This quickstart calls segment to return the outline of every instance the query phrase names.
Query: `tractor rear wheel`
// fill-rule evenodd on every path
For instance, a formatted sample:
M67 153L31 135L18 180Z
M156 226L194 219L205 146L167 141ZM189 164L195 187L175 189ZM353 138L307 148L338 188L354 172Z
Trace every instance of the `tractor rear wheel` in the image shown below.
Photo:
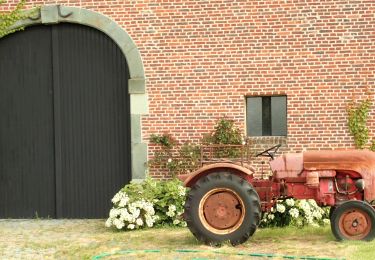
M330 209L329 214L329 218L332 219L333 212L335 211L336 207L337 206L331 206Z
M185 219L190 230L198 240L210 245L218 245L222 242L229 240L232 245L240 244L246 241L255 231L259 223L261 214L259 196L250 183L238 176L227 172L219 172L210 174L201 178L197 182L191 189L185 204Z
M372 206L365 202L361 201L348 201L336 207L336 209L333 212L331 218L331 229L335 237L339 240L364 240L369 241L375 239L375 211Z

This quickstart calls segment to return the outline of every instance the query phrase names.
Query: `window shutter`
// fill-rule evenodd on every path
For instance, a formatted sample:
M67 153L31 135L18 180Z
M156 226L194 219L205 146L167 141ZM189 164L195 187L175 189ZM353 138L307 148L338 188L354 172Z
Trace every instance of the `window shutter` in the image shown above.
M247 98L247 135L252 136L262 136L262 97L251 97Z
M286 111L287 107L286 102L286 96L275 96L271 98L271 110L272 136L286 136L287 134L287 122Z

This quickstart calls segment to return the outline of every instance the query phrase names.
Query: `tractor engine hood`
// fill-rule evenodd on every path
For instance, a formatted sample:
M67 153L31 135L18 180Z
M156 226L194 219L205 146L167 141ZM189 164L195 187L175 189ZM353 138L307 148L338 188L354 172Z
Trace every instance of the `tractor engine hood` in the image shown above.
M320 170L353 171L359 173L362 177L365 183L365 200L370 201L375 200L375 152L367 150L337 150L335 151L312 151L304 153L304 169L309 170Z
M365 200L370 201L375 200L375 152L367 150L334 150L332 151L312 151L296 154L285 154L270 162L271 168L276 178L279 179L286 177L295 177L304 170L311 171L322 171L326 170L343 171L351 171L359 173L365 182Z

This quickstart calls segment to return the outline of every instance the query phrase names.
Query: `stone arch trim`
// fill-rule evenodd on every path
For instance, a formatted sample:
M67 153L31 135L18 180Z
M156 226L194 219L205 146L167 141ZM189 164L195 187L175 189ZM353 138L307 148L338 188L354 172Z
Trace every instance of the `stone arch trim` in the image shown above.
M146 174L147 152L147 144L142 141L142 123L141 118L143 114L148 114L148 100L146 92L146 82L143 64L140 53L135 43L125 30L124 30L115 22L106 16L96 12L81 8L57 5L46 5L37 9L27 10L28 18L19 21L11 27L14 28L25 27L33 25L42 24L73 23L80 24L91 27L101 31L110 37L119 47L123 53L127 61L130 77L128 83L128 87L130 96L131 116L131 146L132 168L132 180L144 179Z

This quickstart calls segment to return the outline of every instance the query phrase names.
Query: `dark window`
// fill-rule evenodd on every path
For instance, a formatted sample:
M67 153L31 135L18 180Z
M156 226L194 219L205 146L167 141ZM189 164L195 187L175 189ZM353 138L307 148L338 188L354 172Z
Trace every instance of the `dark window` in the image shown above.
M287 96L265 96L263 97L247 97L247 136L287 136Z

